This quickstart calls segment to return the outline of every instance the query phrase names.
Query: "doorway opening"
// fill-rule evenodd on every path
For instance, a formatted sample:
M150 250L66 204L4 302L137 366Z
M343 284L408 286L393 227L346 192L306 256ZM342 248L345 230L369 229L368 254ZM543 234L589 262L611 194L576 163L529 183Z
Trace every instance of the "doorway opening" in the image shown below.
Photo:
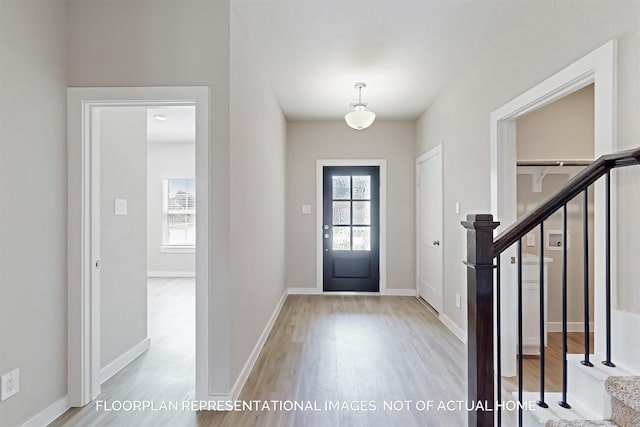
M517 204L516 119L552 103L590 85L594 84L594 137L593 146L594 158L615 151L615 86L616 41L612 40L509 102L493 112L490 117L491 193L492 211L501 224L496 233L511 225L517 219ZM605 258L604 219L605 200L604 183L596 183L594 193L594 318L595 352L603 355L604 341L604 308L604 262ZM501 287L501 310L503 317L501 329L502 374L506 376L514 376L516 371L516 294L517 272L514 265L504 261L501 265L501 276L504 284L514 284ZM515 246L503 252L504 259L516 259L516 250ZM615 221L611 221L612 236L615 236ZM615 195L615 176L611 184ZM612 277L612 285L615 290L615 277ZM617 247L612 240L612 248ZM611 255L615 258L614 248ZM611 206L616 206L613 199Z
M131 161L134 156L130 153L108 153L100 151L101 129L100 113L126 108L135 110L143 114L143 163L147 165L147 142L146 127L148 115L160 115L154 109L177 110L190 107L194 113L192 131L194 135L191 158L195 163L195 176L181 176L184 182L171 182L168 175L164 181L166 192L165 205L155 206L167 220L162 233L168 237L164 250L190 251L192 259L189 275L193 289L185 295L195 306L195 350L191 356L193 374L190 380L195 386L195 398L204 399L209 395L208 276L208 203L209 197L208 174L208 109L209 99L208 88L188 87L165 88L69 88L69 398L71 406L83 406L97 397L107 374L112 374L123 368L145 350L144 345L135 346L109 363L112 372L104 372L101 362L103 338L101 311L104 293L101 288L104 273L112 266L104 256L100 237L109 236L113 242L127 241L131 236L119 235L125 218L132 219L142 211L143 226L130 228L128 233L142 233L142 262L136 264L136 272L142 266L145 304L147 296L147 245L146 236L147 208L146 168L141 168L144 182L141 196L119 196L130 183L124 173L112 175L113 182L124 181L122 188L109 195L101 186L100 178L104 157L111 157L115 170ZM198 191L198 198L189 193L189 181ZM111 220L116 224L112 230L105 228ZM123 299L126 295L118 295L113 300ZM173 199L170 189L176 189ZM199 212L196 219L194 208ZM176 240L181 233L182 241Z

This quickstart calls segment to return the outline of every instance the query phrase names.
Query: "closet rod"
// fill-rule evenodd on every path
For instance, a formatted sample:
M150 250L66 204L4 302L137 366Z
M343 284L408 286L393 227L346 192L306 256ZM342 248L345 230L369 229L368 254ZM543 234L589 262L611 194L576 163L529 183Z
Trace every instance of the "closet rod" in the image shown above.
M556 160L517 160L517 166L590 166L593 162L589 160L566 160L562 161Z

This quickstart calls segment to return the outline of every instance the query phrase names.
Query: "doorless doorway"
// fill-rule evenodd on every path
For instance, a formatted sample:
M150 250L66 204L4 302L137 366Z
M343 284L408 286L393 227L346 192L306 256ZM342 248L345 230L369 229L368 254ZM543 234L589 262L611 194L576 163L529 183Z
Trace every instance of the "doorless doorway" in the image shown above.
M72 406L84 406L99 394L101 381L99 357L100 351L100 326L99 241L100 222L94 204L97 192L99 164L93 145L99 123L93 113L95 109L117 106L130 107L175 106L194 105L196 109L196 182L199 196L196 202L196 208L198 212L196 234L197 243L196 256L196 399L206 399L209 395L209 362L210 358L209 327L209 195L209 89L205 87L156 87L132 88L72 88L68 89L68 280L68 341L69 401Z

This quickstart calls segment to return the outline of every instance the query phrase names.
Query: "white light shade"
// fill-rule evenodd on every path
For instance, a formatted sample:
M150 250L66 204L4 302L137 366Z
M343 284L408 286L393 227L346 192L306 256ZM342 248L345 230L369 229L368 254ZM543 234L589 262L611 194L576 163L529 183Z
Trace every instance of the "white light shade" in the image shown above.
M374 121L376 116L373 112L361 109L363 110L357 110L350 112L345 115L345 120L348 125L352 128L358 130L362 130L370 126Z

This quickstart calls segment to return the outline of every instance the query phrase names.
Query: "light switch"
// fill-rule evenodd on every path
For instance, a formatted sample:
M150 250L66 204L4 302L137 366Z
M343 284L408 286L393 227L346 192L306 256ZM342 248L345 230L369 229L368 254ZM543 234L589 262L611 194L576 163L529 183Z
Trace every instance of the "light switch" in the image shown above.
M311 205L310 205L304 204L306 205L302 205L302 214L311 214Z
M120 216L127 215L127 200L125 199L115 199L114 202L114 213L116 216Z
M461 203L457 202L455 204L455 213L458 214L460 213L460 204Z

